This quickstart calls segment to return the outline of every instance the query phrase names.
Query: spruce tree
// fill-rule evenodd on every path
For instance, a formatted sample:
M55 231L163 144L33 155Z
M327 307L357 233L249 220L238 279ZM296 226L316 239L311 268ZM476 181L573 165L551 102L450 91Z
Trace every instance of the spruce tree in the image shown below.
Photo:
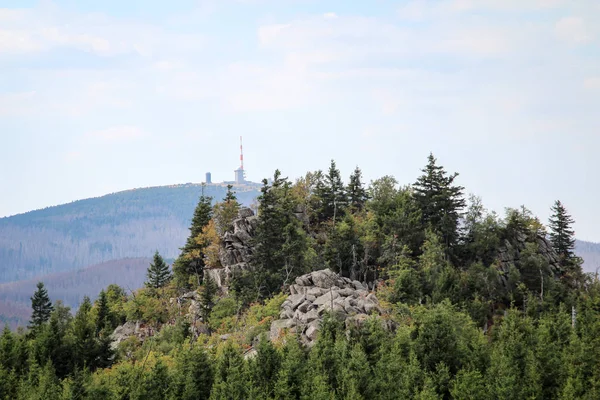
M196 280L199 285L203 275L204 262L203 245L198 243L196 239L202 232L204 227L208 225L212 217L213 210L212 205L212 197L205 196L203 192L195 209L190 228L190 234L187 239L184 247L180 249L181 253L173 265L173 270L177 285L181 287L187 287L190 276L196 275Z
M430 153L427 166L422 170L423 175L419 177L413 186L414 190L414 195L420 206L422 217L422 222L425 227L429 227L440 235L447 251L456 243L459 235L458 228L461 211L466 204L463 194L464 187L455 185L454 182L459 173L448 174L442 166L437 165L437 159Z
M357 166L354 171L350 178L349 183L346 190L348 199L348 205L352 211L362 211L367 200L367 193L362 182L362 172L358 166Z
M105 290L101 290L96 304L97 308L96 319L96 335L98 335L105 327L109 326L109 328L114 328L110 324L111 321L110 316L110 311L108 305L108 301Z
M168 264L164 260L157 250L154 255L154 259L147 271L147 280L145 283L146 287L157 289L164 287L171 279L171 275Z
M91 302L89 297L85 296L75 316L72 327L74 339L75 366L81 367L87 367L91 369L95 368L95 363L98 352L98 344L96 340L95 325L90 315L91 307Z
M566 208L558 199L551 208L552 214L549 220L550 234L550 240L554 249L560 258L560 265L566 270L571 267L575 258L574 250L575 244L574 231L572 228L574 221L572 217L568 214Z
M233 186L234 185L228 184L227 187L227 191L226 196L224 199L224 201L228 203L233 202L237 202L236 192L232 190Z
M202 316L204 323L208 322L212 308L214 305L214 298L217 293L218 288L216 284L210 276L211 275L206 274L204 278L204 288L202 292Z
M294 213L296 205L291 193L291 184L286 178L282 178L279 169L275 173L272 185L268 184L267 179L263 180L262 194L259 198L259 220L253 240L255 244L253 258L253 264L255 268L250 279L255 282L251 285L257 289L258 293L254 293L256 299L266 296L279 290L297 276L303 273L304 257L307 246L306 235Z
M53 307L43 283L38 281L37 288L34 294L31 298L32 308L32 314L31 319L29 324L29 328L31 331L35 331L46 322L49 320Z
M328 220L337 220L342 217L347 203L345 188L341 178L340 172L337 168L334 160L332 160L327 174L323 176L323 181L317 183L316 192L317 197L320 199L319 221L324 222Z

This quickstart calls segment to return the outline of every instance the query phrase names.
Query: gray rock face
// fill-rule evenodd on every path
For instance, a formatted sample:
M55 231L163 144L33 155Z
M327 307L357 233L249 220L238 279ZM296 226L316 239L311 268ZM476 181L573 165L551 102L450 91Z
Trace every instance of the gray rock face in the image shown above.
M243 271L250 269L250 262L252 255L252 248L251 243L257 224L258 220L251 209L243 207L238 212L238 218L233 221L234 231L225 233L222 237L223 243L219 252L219 260L222 268L208 268L204 270L206 274L211 277L218 287L226 287L229 283L234 275Z
M381 315L382 311L375 295L369 292L367 286L359 282L342 277L328 269L325 269L301 276L295 279L295 284L290 286L290 295L281 306L280 319L272 322L270 336L272 340L280 336L284 329L294 329L301 334L302 342L311 346L317 335L323 315L328 311L332 311L338 316L345 319L348 327L357 325L366 320L369 314Z
M559 259L550 242L544 237L540 235L532 238L522 233L517 233L515 238L511 240L506 239L498 251L497 258L499 262L500 278L502 284L507 285L507 278L511 265L519 269L521 264L521 254L526 248L528 243L532 243L536 245L537 249L537 254L548 264L551 275L557 278L560 274Z

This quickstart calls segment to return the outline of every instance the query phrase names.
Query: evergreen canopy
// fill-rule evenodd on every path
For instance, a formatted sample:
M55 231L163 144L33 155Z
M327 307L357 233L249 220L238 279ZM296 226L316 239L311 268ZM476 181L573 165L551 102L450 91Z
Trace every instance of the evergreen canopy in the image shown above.
M171 277L171 273L168 266L157 250L154 255L154 259L147 271L147 280L144 284L148 287L156 289L160 288L164 286L170 281Z

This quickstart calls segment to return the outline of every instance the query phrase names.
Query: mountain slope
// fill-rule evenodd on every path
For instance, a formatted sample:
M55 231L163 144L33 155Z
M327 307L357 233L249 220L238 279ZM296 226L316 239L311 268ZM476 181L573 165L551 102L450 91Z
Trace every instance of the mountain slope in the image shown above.
M583 268L585 272L596 273L596 268L600 267L600 243L596 243L577 240L576 243L576 249L575 251L578 256L583 258L584 262Z
M175 258L188 233L188 228L192 214L202 190L202 186L197 184L187 184L130 190L0 219L0 283L22 280L58 272L68 271L111 260L149 256L157 249L167 258ZM234 186L239 202L250 205L259 193L257 185ZM219 184L205 187L205 194L213 197L213 201L221 200L225 195L227 187Z
M147 258L132 258L111 261L79 270L52 274L42 277L50 297L53 301L60 300L65 304L75 309L86 295L94 299L102 289L113 283L117 284L127 290L134 290L143 286L145 275L151 259ZM22 281L0 284L0 326L6 323L13 327L26 325L31 313L31 303L30 298L35 290L38 279L30 279Z

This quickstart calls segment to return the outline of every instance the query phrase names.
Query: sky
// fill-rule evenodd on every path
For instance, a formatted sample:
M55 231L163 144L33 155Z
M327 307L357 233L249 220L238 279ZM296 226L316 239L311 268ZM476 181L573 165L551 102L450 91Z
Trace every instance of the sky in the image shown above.
M56 1L0 0L0 217L131 188L203 181L205 172L212 171L213 181L233 180L233 170L239 166L239 135L243 135L246 178L258 182L278 169L293 180L310 170L327 169L332 158L346 178L358 164L367 181L391 174L402 184L414 183L431 151L448 171L461 173L456 182L483 199L485 206L502 214L505 207L526 206L546 222L552 203L559 198L576 220L576 235L581 239L600 242L600 225L598 171L600 152L600 2L596 0L415 0L411 1L209 0L167 2L150 0Z

